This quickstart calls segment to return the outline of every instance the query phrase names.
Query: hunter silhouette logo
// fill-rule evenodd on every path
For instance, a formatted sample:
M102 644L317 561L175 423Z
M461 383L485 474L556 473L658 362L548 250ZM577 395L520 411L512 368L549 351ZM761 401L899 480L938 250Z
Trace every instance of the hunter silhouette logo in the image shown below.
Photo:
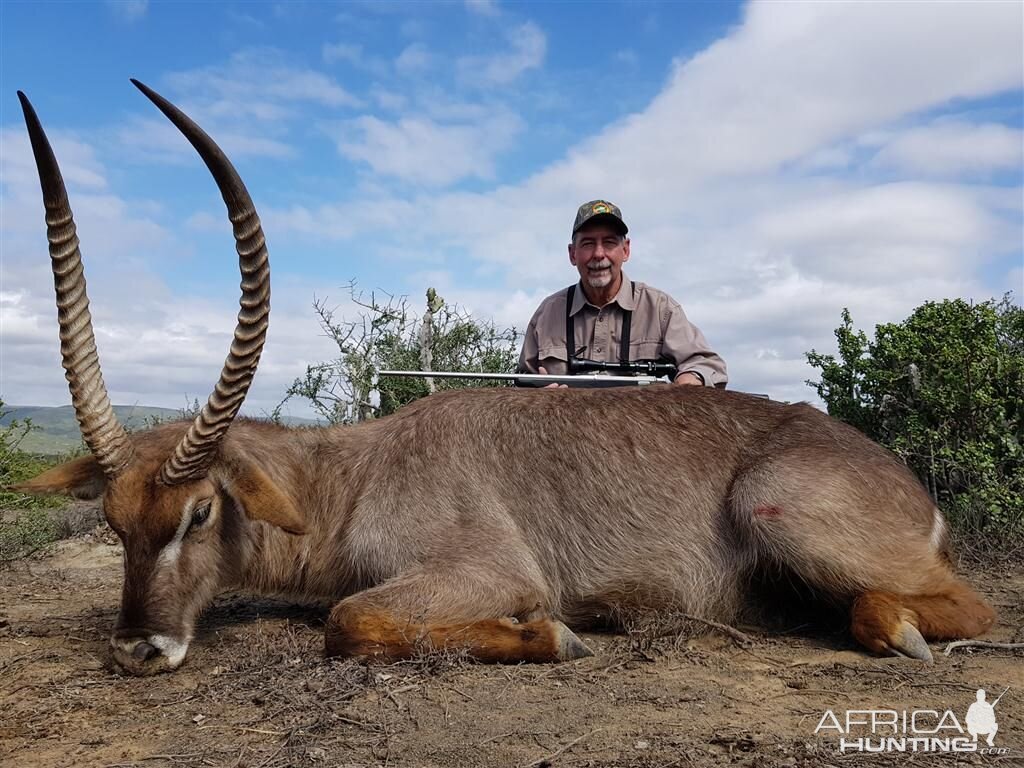
M968 732L976 743L979 736L986 736L986 741L989 747L994 747L994 738L998 728L995 712L995 707L1008 688L990 705L986 700L986 690L978 689L975 702L970 705L966 715L966 724Z
M831 731L839 738L839 753L866 752L872 753L909 752L955 753L974 752L981 754L1002 756L1008 754L1009 749L995 746L995 737L998 730L996 707L1009 689L1008 685L993 702L989 703L985 689L977 689L975 701L968 708L962 722L953 710L918 709L897 711L892 709L847 710L841 718L832 710L825 711L814 731L816 735L828 736Z

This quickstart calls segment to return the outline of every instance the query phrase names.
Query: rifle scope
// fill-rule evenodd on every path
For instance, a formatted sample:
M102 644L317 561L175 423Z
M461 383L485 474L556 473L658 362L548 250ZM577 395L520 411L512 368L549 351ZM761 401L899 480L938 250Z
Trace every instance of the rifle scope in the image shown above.
M575 375L583 373L604 372L619 375L645 375L657 377L668 377L670 381L674 378L677 372L675 364L651 361L638 361L621 363L607 362L571 357L568 364L568 370L571 375Z

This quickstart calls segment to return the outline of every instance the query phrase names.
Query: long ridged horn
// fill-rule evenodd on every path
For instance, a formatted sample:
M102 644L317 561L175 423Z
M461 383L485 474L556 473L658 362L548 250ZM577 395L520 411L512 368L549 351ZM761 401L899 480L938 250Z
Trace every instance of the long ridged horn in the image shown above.
M115 416L102 376L94 337L78 238L66 190L57 161L32 105L22 91L18 91L39 176L46 213L47 233L56 293L63 365L83 438L108 478L116 478L134 459L134 450L126 432Z
M204 476L220 442L237 413L252 382L265 340L270 306L269 261L263 232L251 198L235 169L222 151L208 135L175 106L140 82L132 79L133 83L161 110L197 150L213 176L225 202L233 227L242 278L240 308L233 341L219 379L208 401L170 457L161 468L161 481L169 486Z

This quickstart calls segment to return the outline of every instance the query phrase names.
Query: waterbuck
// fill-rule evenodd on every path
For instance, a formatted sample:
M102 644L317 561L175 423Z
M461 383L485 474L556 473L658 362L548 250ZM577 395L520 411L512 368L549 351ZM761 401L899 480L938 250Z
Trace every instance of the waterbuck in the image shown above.
M298 429L235 418L255 372L269 319L269 268L263 233L249 194L228 160L208 136L170 102L135 82L198 150L223 194L234 229L242 275L241 309L229 356L209 402L192 423L173 423L129 436L114 417L100 372L74 223L58 165L30 103L21 98L43 191L66 376L89 455L60 465L19 486L24 491L103 499L104 514L125 547L122 605L111 640L114 660L127 673L146 674L177 668L185 658L200 613L218 593L229 589L335 603L326 627L326 653L401 658L425 649L458 648L483 662L556 662L591 653L570 629L602 620L672 611L729 622L749 601L763 574L784 571L819 597L848 610L852 635L871 652L930 659L927 640L975 636L991 626L995 613L952 572L945 521L924 489L898 460L855 430L804 404L788 405L731 392L664 385L624 389L478 390L433 394L388 417L356 426Z

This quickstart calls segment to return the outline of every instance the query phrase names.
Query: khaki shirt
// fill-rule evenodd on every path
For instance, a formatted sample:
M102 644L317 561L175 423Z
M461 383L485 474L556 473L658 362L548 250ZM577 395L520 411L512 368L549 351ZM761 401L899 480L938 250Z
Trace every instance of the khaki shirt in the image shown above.
M667 294L640 282L633 283L623 274L622 286L613 301L601 309L588 302L581 284L577 284L571 309L575 328L574 350L577 357L617 363L619 358L624 310L632 310L629 361L652 360L667 360L675 363L679 373L691 371L699 373L707 386L724 387L728 380L725 362L709 346L701 331L688 320L679 304ZM565 375L568 371L565 334L566 288L544 299L533 316L526 330L518 368L519 372L537 373L540 365L550 374Z

